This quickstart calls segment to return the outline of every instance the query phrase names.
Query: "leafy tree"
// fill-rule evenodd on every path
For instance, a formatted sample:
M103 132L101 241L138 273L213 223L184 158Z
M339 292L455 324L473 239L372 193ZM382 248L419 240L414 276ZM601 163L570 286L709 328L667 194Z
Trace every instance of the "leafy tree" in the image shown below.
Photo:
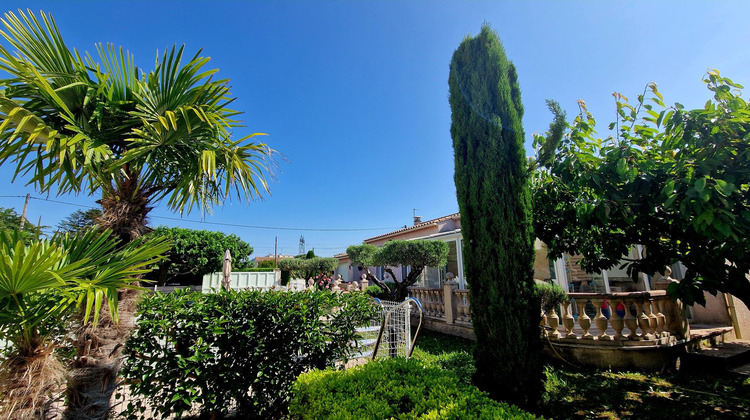
M168 208L182 214L196 208L202 212L232 197L254 199L268 189L266 179L273 153L266 144L249 142L259 132L233 141L232 135L239 122L234 118L238 113L228 108L232 100L227 79L214 79L216 71L203 68L211 60L198 54L183 61L184 47L172 47L156 58L155 70L145 71L134 65L134 57L122 49L109 45L97 47L99 63L90 55L71 51L65 44L52 18L41 12L41 23L33 13L6 14L2 22L6 29L2 35L15 51L0 46L0 69L11 77L0 80L0 138L3 144L0 154L2 161L12 160L17 164L16 174L30 174L30 182L43 192L76 193L86 189L89 194L101 193L102 214L99 225L113 231L125 243L146 233L147 216L154 205L165 199Z
M225 251L229 250L232 256L232 271L240 271L244 268L253 266L248 256L253 253L253 248L236 235L213 231L188 229L184 228L171 228L161 225L150 234L156 237L168 237L174 245L168 254L168 258L160 262L153 274L161 285L171 281L181 280L188 283L192 283L201 279L203 275L222 271Z
M410 241L400 240L396 240L385 243L381 248L370 244L354 245L347 248L347 253L352 264L364 267L368 281L378 286L393 299L397 301L403 301L408 295L408 288L417 282L425 267L440 267L446 265L449 248L447 244L441 241L415 240ZM384 270L395 280L392 288L385 282L375 276L368 268L379 266L384 266ZM392 268L398 266L409 266L410 270L405 278L399 281Z
M338 265L338 260L334 258L325 258L315 257L311 259L303 259L299 258L289 259L284 259L278 262L278 266L280 270L290 272L292 278L297 278L308 279L322 275L331 275Z
M0 231L11 232L19 230L21 218L13 208L0 208ZM27 221L24 226L21 236L27 241L42 235L41 229L45 227L33 225Z
M59 236L49 240L36 240L27 245L17 231L12 233L0 232L0 308L0 339L10 343L12 350L0 367L0 411L4 418L46 418L45 412L49 407L51 393L59 388L63 379L62 368L55 349L69 336L66 323L79 308L80 323L98 324L101 305L106 300L110 316L117 322L118 289L131 287L132 277L147 271L145 267L157 261L169 246L162 238L140 243L133 243L123 249L117 250L118 240L109 233L90 230L74 236ZM102 392L114 390L114 380L107 388L105 379L88 375L87 381ZM83 349L85 342L78 349L78 361L87 359Z
M530 194L522 122L523 110L515 67L507 58L498 36L488 25L484 25L479 35L464 39L451 60L449 81L452 116L451 134L453 141L455 160L455 181L462 225L464 265L471 293L472 321L477 340L474 356L477 369L474 378L477 385L496 399L503 399L528 407L541 397L542 385L541 344L539 327L540 301L535 292L533 280L534 238L532 226Z
M616 132L603 140L595 136L595 120L579 100L580 113L561 139L543 135L535 139L535 145L556 149L550 161L543 163L534 178L535 225L536 235L547 244L551 255L582 254L582 268L596 272L616 266L633 245L642 245L645 250L639 259L625 260L630 273L643 272L652 274L680 260L688 269L685 278L669 287L671 292L689 304L706 302L703 291L731 293L750 307L750 241L750 156L750 105L741 96L742 87L714 70L707 73L703 80L713 95L702 108L687 110L679 103L667 108L655 83L650 83L632 106L622 94L614 93L618 120L609 126Z
M92 208L94 209L82 210L77 210L60 222L57 227L57 231L63 233L75 233L86 230L98 223L97 220L101 217L102 213L100 209Z

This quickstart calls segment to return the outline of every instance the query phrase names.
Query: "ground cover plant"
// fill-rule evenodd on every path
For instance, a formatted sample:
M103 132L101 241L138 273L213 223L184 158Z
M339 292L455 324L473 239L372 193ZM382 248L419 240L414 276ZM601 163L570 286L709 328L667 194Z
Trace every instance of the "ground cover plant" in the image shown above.
M606 418L611 419L642 418L652 418L657 415L664 418L748 418L750 414L750 379L721 373L682 371L649 372L600 370L575 366L563 362L547 360L548 364L545 368L545 388L542 401L531 413L549 418L568 419ZM462 381L471 380L473 365L467 368L474 345L473 341L429 331L421 331L413 356L432 366L437 366L453 374Z
M369 297L362 293L341 294L321 291L285 292L235 291L207 293L180 291L169 294L156 293L141 301L136 330L127 343L128 358L124 370L130 384L130 393L137 397L129 404L127 418L165 418L197 410L200 414L211 418L232 415L238 418L278 418L284 415L292 383L301 373L315 368L322 369L347 356L352 351L351 342L356 336L355 327L368 323L375 310Z

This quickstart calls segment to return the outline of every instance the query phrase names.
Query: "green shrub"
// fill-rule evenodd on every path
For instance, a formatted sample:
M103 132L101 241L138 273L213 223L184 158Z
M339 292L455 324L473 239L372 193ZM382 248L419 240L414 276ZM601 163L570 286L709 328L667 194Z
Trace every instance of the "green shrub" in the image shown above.
M199 407L201 415L213 417L226 415L233 406L238 418L278 418L284 414L291 386L298 375L311 369L332 366L337 359L346 358L351 350L350 343L356 336L355 327L367 323L374 313L374 306L366 294L340 294L306 291L297 293L246 291L226 291L208 294L177 291L171 294L154 293L140 302L136 330L127 343L124 373L131 382L130 393L138 397L128 407L128 418L164 418L186 412L194 404ZM154 414L146 415L146 408L152 409Z
M324 418L347 419L466 419L470 418L505 419L536 419L534 415L525 412L514 406L494 401L476 387L463 383L450 372L426 365L420 360L395 358L377 361L344 371L325 370L308 372L300 376L293 386L290 407L290 417L298 419L320 419Z
M264 260L257 264L257 268L275 268L275 261L271 260Z
M569 298L567 293L563 288L556 284L552 283L548 283L535 283L535 289L541 300L543 310L546 314L553 308L557 307L560 303L568 302Z
M293 278L301 278L306 280L323 274L328 275L332 275L332 274L338 266L338 260L334 258L325 258L315 257L310 259L302 259L298 258L292 259L284 259L278 262L278 266L280 270L290 272L290 276Z
M366 288L365 292L372 297L377 298L383 300L392 300L391 294L385 291L377 285L371 285ZM394 290L396 286L396 284L392 282L385 282L389 289Z

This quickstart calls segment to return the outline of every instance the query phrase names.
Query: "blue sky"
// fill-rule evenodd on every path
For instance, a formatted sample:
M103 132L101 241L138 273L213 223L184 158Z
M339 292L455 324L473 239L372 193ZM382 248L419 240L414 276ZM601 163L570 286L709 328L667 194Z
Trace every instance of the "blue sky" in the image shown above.
M547 97L559 101L571 117L577 113L576 101L583 98L598 121L601 137L614 117L613 91L634 98L648 82L656 81L666 100L697 108L710 97L700 78L712 67L740 83L750 83L750 30L747 25L750 3L701 1L623 2L526 1L468 2L464 1L202 2L195 1L61 2L28 2L23 7L52 13L69 47L93 51L95 43L110 42L132 51L139 66L151 70L156 52L174 44L185 44L190 53L202 48L222 78L229 78L247 129L237 130L237 137L258 131L270 134L264 140L285 156L265 202L227 202L205 218L205 222L286 228L262 229L193 223L201 214L174 215L162 204L152 212L151 224L218 230L238 235L255 247L255 256L273 253L274 237L278 236L280 254L297 254L300 234L318 255L329 256L365 239L411 223L412 208L426 220L458 211L455 194L447 78L452 53L467 34L477 34L485 20L499 33L508 55L517 67L525 110L524 125L529 156L532 133L547 130L551 115L544 104ZM27 212L30 220L53 226L78 207L33 199ZM38 195L20 179L11 185L11 168L0 167L4 195ZM95 206L96 197L81 195L49 198L83 206ZM0 206L22 208L23 198L0 198ZM2 2L6 11L19 6L18 2ZM369 229L341 231L300 229Z

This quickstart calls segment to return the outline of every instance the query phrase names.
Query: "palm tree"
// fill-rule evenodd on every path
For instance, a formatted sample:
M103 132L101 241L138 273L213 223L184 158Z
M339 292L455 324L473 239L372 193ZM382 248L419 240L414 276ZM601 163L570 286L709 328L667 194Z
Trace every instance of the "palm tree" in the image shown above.
M64 377L64 369L55 351L66 338L66 324L78 309L82 323L98 324L100 309L104 301L108 302L109 312L117 320L118 289L129 287L133 277L147 271L148 266L160 260L169 247L169 243L157 238L131 244L118 250L118 239L109 233L93 229L74 236L57 237L52 240L38 240L26 245L20 233L0 232L0 331L0 338L11 344L11 351L0 365L0 418L46 418L54 394L61 388Z
M157 57L154 69L146 73L135 66L132 54L111 45L97 45L98 62L89 54L70 50L65 44L52 17L42 12L40 21L32 12L6 13L2 20L5 30L0 33L14 49L13 53L0 45L0 69L11 76L0 81L0 162L11 161L16 165L16 175L30 176L29 182L43 192L76 193L86 190L89 194L100 193L103 212L98 224L113 231L124 243L145 234L148 212L163 199L171 210L184 214L194 209L204 212L234 196L248 200L259 198L268 191L267 177L272 173L275 152L265 144L249 141L259 133L232 140L233 130L238 127L237 112L227 108L232 101L227 80L214 80L215 71L204 69L209 60L198 53L188 60L183 60L184 47L172 47Z

